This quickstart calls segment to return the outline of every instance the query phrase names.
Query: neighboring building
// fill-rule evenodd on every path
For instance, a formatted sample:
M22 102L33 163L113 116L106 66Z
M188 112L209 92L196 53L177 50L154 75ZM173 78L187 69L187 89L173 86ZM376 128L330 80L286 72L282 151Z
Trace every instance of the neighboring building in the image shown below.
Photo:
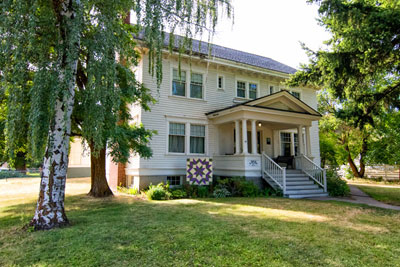
M152 159L143 159L136 155L132 155L128 164L122 168L114 168L110 174L110 184L117 184L116 179L126 178L126 184L142 190L151 183L168 182L172 185L180 185L185 182L186 160L193 157L212 157L215 176L244 176L262 187L263 179L274 187L283 189L286 195L300 197L309 194L317 195L323 192L324 182L319 167L320 162L318 124L321 115L317 111L316 88L286 88L282 83L297 70L271 59L215 45L211 45L211 56L208 55L208 48L205 43L199 48L198 41L193 42L194 55L190 57L182 56L180 74L177 54L165 52L163 56L163 76L161 87L157 88L156 79L148 73L149 61L144 48L142 52L142 58L136 71L137 79L150 89L157 102L148 113L134 104L131 109L132 115L136 123L142 123L146 128L158 131L150 143L153 153ZM316 180L311 180L302 173L288 170L292 167L300 169L300 162L314 173L320 172L318 177L303 169ZM294 185L306 186L300 193L296 193L286 183L290 177L299 178ZM270 160L279 157L279 167ZM286 176L283 172L282 166L288 167Z
M67 175L68 178L90 177L91 173L90 166L90 152L89 148L85 148L80 138L74 138L74 141L70 143L69 160Z

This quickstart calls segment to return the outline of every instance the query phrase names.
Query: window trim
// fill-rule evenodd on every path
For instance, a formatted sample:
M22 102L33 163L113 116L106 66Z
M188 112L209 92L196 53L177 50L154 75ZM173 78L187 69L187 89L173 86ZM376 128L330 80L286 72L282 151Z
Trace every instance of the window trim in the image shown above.
M191 99L202 100L204 100L204 96L205 90L204 91L205 85L204 87L205 83L204 74L200 72L192 71L190 71L189 78L190 76L188 92L189 93L187 97ZM202 90L202 97L200 98L193 97L189 96L191 95L192 76L192 74L200 74L202 77L202 82L201 86Z
M188 155L205 155L206 153L206 125L202 124L193 123L189 123L190 127L189 132L189 137L188 135L189 140ZM204 153L193 153L189 151L191 151L190 142L191 137L192 137L191 133L191 129L192 125L195 126L204 126ZM199 137L197 136L192 136L194 137Z
M208 127L208 123L206 119L198 118L188 118L177 116L172 116L166 115L166 124L167 122L166 129L167 129L166 140L165 155L186 156L204 156L208 155L209 150L208 133L209 129ZM169 131L170 123L176 123L185 124L185 153L169 152ZM190 153L190 124L196 125L200 125L205 126L205 143L204 147L205 153L201 154L197 153Z
M217 74L217 89L223 91L225 90L225 76L221 74ZM219 87L219 78L222 78L222 87Z
M172 188L182 186L183 182L182 176L180 175L167 175L166 179L165 177L165 182L168 183L168 177L179 177L179 184L177 185L173 185L169 184L169 187Z
M173 92L173 85L172 87L173 79L173 73L174 69L178 70L179 68L177 64L171 64L170 67L170 78L169 85L170 87L168 96L175 98L186 99L201 101L206 101L206 81L207 81L206 77L207 73L203 70L196 68L183 67L182 65L181 70L186 72L185 95L185 96L174 95L172 92ZM202 75L202 98L198 98L190 97L191 77L192 72L193 73Z
M249 97L249 85L250 83L255 84L257 85L256 98L256 99L260 97L261 93L260 88L260 84L259 80L254 80L247 78L246 78L239 76L240 77L235 77L235 98L242 100L255 100L250 98ZM245 84L245 97L238 96L237 91L237 82L244 82Z
M186 134L187 136L187 125L185 123L173 121L168 121L167 128L167 145L166 150L168 154L175 155L185 155L187 149L186 144L187 146ZM181 124L185 125L185 134L183 135L184 139L184 152L170 152L169 149L169 144L170 128L170 123Z

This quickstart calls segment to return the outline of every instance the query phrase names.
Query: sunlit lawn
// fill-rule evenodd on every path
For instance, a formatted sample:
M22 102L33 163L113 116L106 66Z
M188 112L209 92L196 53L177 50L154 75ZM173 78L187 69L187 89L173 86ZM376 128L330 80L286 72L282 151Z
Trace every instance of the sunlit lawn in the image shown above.
M92 199L83 195L89 190L88 179L74 179L67 182L68 196L66 202L67 213L72 225L66 228L42 232L28 232L20 230L33 214L37 193L38 180L14 185L0 181L0 266L16 265L57 266L213 266L300 266L309 265L332 266L363 266L394 266L400 264L400 212L377 209L344 203L332 202L320 202L308 200L293 200L278 198L229 198L220 200L208 199L149 202L121 196L103 200ZM19 193L11 193L18 189Z
M381 201L388 204L396 205L400 206L400 187L395 187L385 186L387 187L368 185L357 185L359 188L370 196L379 201Z

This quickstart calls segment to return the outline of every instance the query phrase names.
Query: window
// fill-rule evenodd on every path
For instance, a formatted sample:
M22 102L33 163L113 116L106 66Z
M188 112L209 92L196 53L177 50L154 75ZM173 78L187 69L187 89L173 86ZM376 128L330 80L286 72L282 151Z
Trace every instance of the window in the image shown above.
M291 91L291 94L297 98L300 99L300 93L299 92Z
M203 125L191 125L190 128L190 153L203 154L205 153L205 126Z
M281 133L281 155L284 156L291 156L291 134L289 133Z
M190 93L190 97L193 98L197 98L202 99L203 97L202 90L203 92L203 75L201 74L195 73L191 73Z
M185 124L175 123L170 123L169 126L169 145L168 150L169 152L178 153L184 153L185 151Z
M273 94L274 92L274 86L270 86L269 90L270 88L270 94Z
M167 183L171 186L179 186L181 183L181 177L179 176L167 176Z
M218 88L218 89L222 89L223 91L224 87L224 77L222 76L218 76L218 81L217 79L218 86L217 84Z
M241 81L237 81L237 97L240 97L245 98L246 96L246 83Z
M257 84L251 83L249 83L249 98L252 99L256 99L257 97Z
M294 133L294 144L295 154L297 157L299 152L298 147L298 134L296 133Z
M173 73L172 90L172 95L181 96L186 96L186 71L181 71L180 75L179 76L179 72L177 69L173 69Z

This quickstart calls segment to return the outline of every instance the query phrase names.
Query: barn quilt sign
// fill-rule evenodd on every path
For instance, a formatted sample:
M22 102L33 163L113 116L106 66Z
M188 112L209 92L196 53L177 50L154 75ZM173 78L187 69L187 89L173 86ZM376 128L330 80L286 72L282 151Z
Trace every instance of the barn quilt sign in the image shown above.
M186 173L186 178L187 182L193 185L208 185L212 183L213 173L213 168L212 159L210 158L188 158L187 160Z

